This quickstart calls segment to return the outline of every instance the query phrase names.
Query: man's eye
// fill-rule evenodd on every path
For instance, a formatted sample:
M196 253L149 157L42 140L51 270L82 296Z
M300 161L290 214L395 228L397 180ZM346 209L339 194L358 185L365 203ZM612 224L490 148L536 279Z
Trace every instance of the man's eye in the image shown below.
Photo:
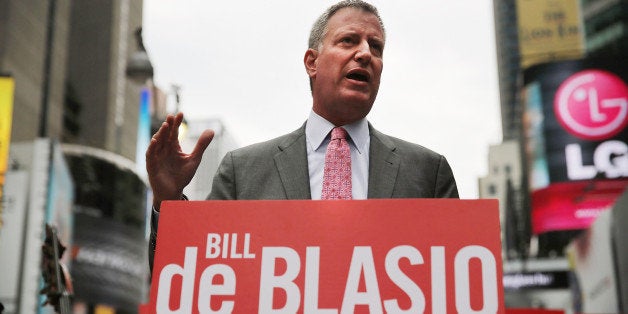
M371 48L379 54L382 54L383 52L383 45L374 43L372 45L371 43Z
M351 43L353 42L352 38L348 37L344 37L346 38L342 38L341 41L343 43Z

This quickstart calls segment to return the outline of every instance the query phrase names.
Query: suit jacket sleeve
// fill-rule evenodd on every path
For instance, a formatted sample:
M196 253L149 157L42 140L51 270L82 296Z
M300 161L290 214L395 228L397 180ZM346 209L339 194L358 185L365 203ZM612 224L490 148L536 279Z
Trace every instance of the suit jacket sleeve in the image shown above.
M459 198L457 187L452 170L445 157L441 155L440 157L436 180L435 187L435 197L440 198Z
M235 175L233 163L233 152L228 152L225 156L221 162L217 171L213 178L212 188L210 193L207 199L214 200L236 200L235 185Z
M371 138L370 144L369 179L369 198L458 198L458 193L452 170L444 156L420 145L412 143L381 133L370 126Z
M150 228L151 226L149 241L148 250L148 254L150 274L152 276L153 265L154 263L154 257L156 248L157 232L158 218L158 214L153 208L150 219Z

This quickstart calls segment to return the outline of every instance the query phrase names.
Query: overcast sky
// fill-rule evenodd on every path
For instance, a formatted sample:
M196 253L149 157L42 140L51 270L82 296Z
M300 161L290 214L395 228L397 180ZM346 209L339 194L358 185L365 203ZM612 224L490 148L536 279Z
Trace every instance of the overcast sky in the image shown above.
M307 77L302 63L310 27L316 18L335 1L275 0L264 1L158 0L144 0L144 41L155 70L155 83L166 90L173 83L181 86L182 111L190 118L220 117L237 142L242 146L273 138L298 128L305 120L311 109L311 98ZM381 0L370 2L378 7L387 31L387 40L384 55L384 66L379 94L368 119L380 131L430 148L446 156L453 169L462 198L478 198L477 178L487 174L488 145L501 143L501 129L491 0Z

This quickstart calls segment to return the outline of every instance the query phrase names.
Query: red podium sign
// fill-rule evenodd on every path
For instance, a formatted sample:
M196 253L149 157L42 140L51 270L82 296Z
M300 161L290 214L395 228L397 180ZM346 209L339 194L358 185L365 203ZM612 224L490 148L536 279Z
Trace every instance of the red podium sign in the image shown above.
M500 232L497 200L436 200L402 199L396 200L334 201L231 201L167 202L162 205L150 295L150 303L141 307L141 313L385 313L504 313L502 280Z

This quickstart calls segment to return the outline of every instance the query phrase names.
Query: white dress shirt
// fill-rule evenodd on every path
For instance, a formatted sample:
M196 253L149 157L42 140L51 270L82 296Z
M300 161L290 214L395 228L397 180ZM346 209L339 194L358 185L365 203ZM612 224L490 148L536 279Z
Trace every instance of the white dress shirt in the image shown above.
M311 197L314 200L320 200L322 192L322 185L326 151L328 143L330 142L330 132L336 126L317 114L312 110L307 121L305 130ZM341 126L346 130L349 135L348 143L350 147L351 155L352 187L352 199L366 199L368 192L368 180L370 139L367 119L365 118L350 124Z

